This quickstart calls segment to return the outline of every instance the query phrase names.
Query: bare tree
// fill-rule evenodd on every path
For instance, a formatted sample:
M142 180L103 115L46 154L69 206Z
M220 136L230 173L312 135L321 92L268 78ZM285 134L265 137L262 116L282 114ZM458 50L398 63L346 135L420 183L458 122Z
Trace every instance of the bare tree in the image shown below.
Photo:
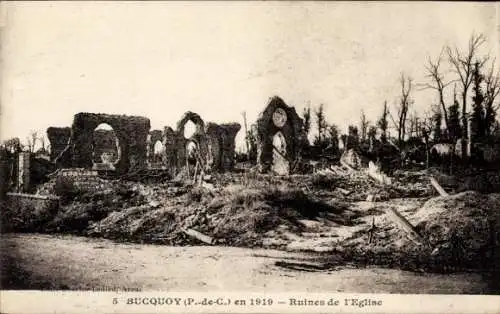
M367 135L369 142L369 151L372 152L374 148L374 144L377 131L376 127L372 125L371 125L368 130Z
M478 59L477 54L481 46L485 43L486 39L483 34L473 34L469 40L468 49L464 54L456 47L446 47L448 59L454 71L458 77L458 81L461 85L462 107L462 140L464 143L467 139L467 98L469 89L473 81L473 72L476 60ZM487 57L479 61L479 66L482 67L487 60ZM465 145L462 145L462 156L466 156L466 149Z
M336 154L337 152L338 154L339 146L338 140L339 134L339 129L337 125L333 124L329 124L327 128L327 134L330 142L330 146Z
M4 141L2 144L3 147L11 153L17 153L21 151L22 149L22 147L21 142L19 138L15 137Z
M39 140L41 147L42 150L45 151L46 140L44 136L43 135L39 137Z
M325 115L324 110L324 105L320 104L314 112L314 113L316 117L316 122L318 131L318 135L315 139L315 145L317 145L321 146L326 136L327 127L328 125L327 124Z
M444 118L446 130L449 132L449 121L447 108L444 99L444 94L445 88L455 81L453 80L449 81L445 81L444 77L440 68L442 59L443 50L435 62L429 56L427 65L425 67L427 73L426 77L430 79L431 83L420 84L422 87L422 89L435 89L438 93L439 101Z
M361 138L361 142L364 143L367 139L367 130L368 132L369 121L367 121L366 116L363 110L361 110L360 122Z
M441 142L442 140L442 122L443 116L441 111L438 105L434 104L433 106L432 104L431 110L432 114L429 120L430 120L432 125L431 129L432 137L434 142Z
M311 111L310 102L307 107L303 109L303 125L307 138L309 135L309 134L311 127Z
M495 60L493 60L492 64L487 74L485 75L484 80L486 84L485 97L487 102L489 102L493 103L500 92L500 70L497 70L496 74L495 72ZM500 105L499 105L495 107L495 109L499 109Z
M419 125L421 134L422 134L424 140L426 153L426 168L429 168L430 162L430 135L432 131L433 126L432 119L429 117L424 117Z
M30 152L34 152L35 150L36 143L39 137L38 134L38 132L34 130L30 131L28 139L29 150Z
M387 101L384 102L383 112L380 118L377 123L378 126L381 130L381 140L384 144L387 140L387 135L388 123L388 119L389 113L387 105Z
M499 110L500 105L495 106L494 102L496 98L500 92L500 73L499 69L495 74L495 60L493 60L491 67L484 77L485 87L485 100L485 119L486 135L491 135L493 127L495 123L496 112Z
M409 124L410 122L409 129L409 133L410 137L418 137L420 136L419 119L419 118L416 112L415 111L410 115L409 120Z
M26 139L26 145L23 145L24 148L27 147L27 149L29 152L33 152L34 147L32 139L30 136L27 136Z
M406 134L406 124L408 111L411 103L410 94L412 89L412 85L413 79L402 72L400 78L401 90L400 101L398 107L398 140L400 146L403 142Z

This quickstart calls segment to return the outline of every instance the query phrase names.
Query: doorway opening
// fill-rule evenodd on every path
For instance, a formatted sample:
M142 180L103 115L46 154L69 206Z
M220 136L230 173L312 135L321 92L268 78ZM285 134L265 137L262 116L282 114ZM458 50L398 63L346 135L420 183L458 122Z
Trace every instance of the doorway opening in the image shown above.
M119 161L121 157L121 153L119 140L114 130L110 125L105 123L101 123L94 129L93 134L93 141L92 145L93 147L92 154L93 170L116 170L115 166Z
M289 174L290 168L289 162L287 156L287 147L286 140L282 132L278 131L273 137L272 141L273 149L273 155L272 153L273 158L271 167L272 171L279 175L285 175Z

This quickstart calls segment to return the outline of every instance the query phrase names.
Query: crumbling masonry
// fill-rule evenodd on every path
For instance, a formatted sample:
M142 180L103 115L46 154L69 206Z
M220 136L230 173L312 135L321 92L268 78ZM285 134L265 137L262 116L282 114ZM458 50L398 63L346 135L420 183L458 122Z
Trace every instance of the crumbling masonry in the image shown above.
M289 174L300 159L303 143L305 143L306 135L303 129L303 121L298 115L293 107L288 107L281 98L276 96L271 98L267 106L257 121L257 161L260 172L272 171L277 174L282 175Z
M221 124L220 125L210 122L206 126L206 132L208 139L209 156L211 157L211 165L212 169L221 171L230 170L234 167L235 155L235 139L238 132L241 128L241 125L237 123Z
M163 131L159 130L150 130L150 120L144 117L119 115L84 113L75 114L72 127L61 128L51 127L46 130L52 148L51 153L51 160L60 168L81 168L90 169L98 163L103 155L111 156L115 173L122 174L136 170L161 167L170 171L171 175L175 176L186 164L187 158L187 144L193 142L196 146L197 155L206 171L223 171L230 170L234 167L235 145L235 137L241 127L238 123L218 124L210 122L206 124L197 113L186 112L177 124L176 131L169 127L165 127ZM196 125L196 130L192 136L188 138L184 137L185 124L190 120ZM163 144L163 150L159 159L154 157L154 147L158 140ZM94 130L102 123L108 124L114 130Z
M121 154L121 158L117 161L116 168L116 173L123 173L146 168L146 142L150 127L150 120L144 117L136 116L115 115L86 113L79 113L75 115L72 128L72 167L90 168L93 164L92 159L92 148L93 134L96 127L101 123L105 123L111 126L115 132L119 142L119 147Z
M235 137L241 127L238 123L218 124L211 122L205 123L198 114L191 112L186 112L177 124L177 129L174 135L166 136L166 138L174 139L165 144L166 151L169 151L173 141L174 143L177 169L180 169L186 165L187 152L186 147L189 142L195 143L199 154L201 158L206 171L226 171L231 170L234 166L235 144ZM184 138L184 130L185 126L188 121L192 121L196 127L194 134L189 138Z
M50 157L51 161L56 161L59 166L64 168L71 167L72 162L70 153L67 149L70 143L71 137L71 127L49 127L47 130L47 136L50 143L51 150Z
M150 127L150 120L144 117L119 115L84 113L79 113L74 116L73 124L71 128L64 128L48 127L47 133L51 146L51 160L56 163L59 168L92 168L94 162L93 157L101 152L94 152L95 139L94 138L94 131L99 124L106 123L112 127L114 135L118 140L118 154L119 160L116 161L115 169L117 174L121 174L138 169L144 169L146 166L146 145L147 137ZM96 140L101 141L105 144L103 149L114 149L109 132L104 132L102 138Z
M166 157L165 155L165 151L163 151L158 155L155 154L155 146L158 141L164 145L163 131L159 130L151 130L149 133L147 147L147 155L148 167L152 168L163 167L165 166L165 161Z

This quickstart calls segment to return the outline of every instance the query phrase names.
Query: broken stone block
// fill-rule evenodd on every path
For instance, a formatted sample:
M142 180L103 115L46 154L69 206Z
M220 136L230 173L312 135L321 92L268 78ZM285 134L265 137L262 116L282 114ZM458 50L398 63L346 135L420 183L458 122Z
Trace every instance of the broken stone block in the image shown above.
M341 157L341 161L346 164L350 167L356 170L358 170L362 168L363 167L361 158L357 151L353 149L349 149L344 152Z

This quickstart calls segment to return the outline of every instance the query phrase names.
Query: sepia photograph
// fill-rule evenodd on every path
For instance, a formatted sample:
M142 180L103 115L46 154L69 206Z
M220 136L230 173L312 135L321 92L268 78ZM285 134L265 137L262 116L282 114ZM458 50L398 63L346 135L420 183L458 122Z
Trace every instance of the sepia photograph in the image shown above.
M2 291L100 291L145 292L149 291L263 293L304 292L303 298L288 297L283 300L290 307L308 305L307 293L350 293L353 297L339 303L375 308L380 301L353 296L365 294L500 295L500 49L499 5L495 2L451 2L191 1L8 1L1 3L0 204L1 225L0 262ZM261 305L271 299L251 299Z

